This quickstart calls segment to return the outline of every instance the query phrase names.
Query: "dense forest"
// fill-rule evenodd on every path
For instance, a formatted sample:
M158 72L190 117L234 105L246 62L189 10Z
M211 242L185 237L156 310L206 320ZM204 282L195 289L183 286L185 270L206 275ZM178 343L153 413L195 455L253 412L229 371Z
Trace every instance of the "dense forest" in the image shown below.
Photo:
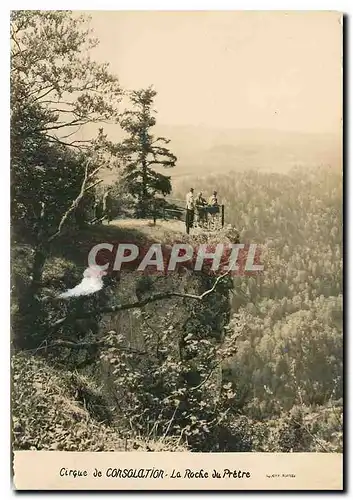
M252 171L232 173L222 176L189 179L177 186L176 192L180 195L187 190L190 183L205 193L218 189L221 202L225 205L226 219L238 228L242 242L256 242L262 246L261 260L265 267L263 275L249 277L241 276L234 278L233 311L242 313L246 319L243 330L237 341L237 353L227 364L229 378L238 388L237 401L251 418L259 419L298 415L297 420L303 419L310 423L310 429L322 427L322 435L315 445L320 449L320 438L329 440L328 450L337 445L341 431L343 385L342 374L343 343L342 322L343 318L342 251L342 171L338 168L323 166L310 170L294 169L285 175Z
M167 137L155 137L154 89L123 90L116 76L109 73L109 66L96 63L87 54L98 43L86 25L86 19L66 11L16 11L11 17L11 98L12 336L11 340L13 449L40 449L82 451L124 450L255 451L342 451L343 380L342 285L342 173L338 165L298 169L282 174L248 170L172 181L163 171L178 165ZM216 276L203 270L148 276L135 271L109 272L97 292L64 300L61 293L79 283L87 266L87 255L93 245L102 242L130 241L145 247L152 242L227 243L259 243L264 272L256 276ZM226 214L226 227L218 232L187 235L174 230L172 224L148 223L151 205L169 195L184 199L191 185L207 194L217 189ZM102 176L108 169L115 182L109 192L112 224L102 223L105 208L97 211L102 202ZM113 142L104 131L105 122L113 123L126 134L121 142ZM97 131L87 140L77 139L76 131L93 123ZM137 224L118 217L128 212Z

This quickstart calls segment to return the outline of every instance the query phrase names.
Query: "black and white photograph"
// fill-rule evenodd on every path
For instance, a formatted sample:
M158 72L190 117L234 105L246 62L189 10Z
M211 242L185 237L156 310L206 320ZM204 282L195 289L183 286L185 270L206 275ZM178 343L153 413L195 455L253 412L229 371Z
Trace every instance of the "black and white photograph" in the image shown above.
M342 490L343 408L343 12L313 11L12 10L10 15L11 265L11 446L14 453L14 489L329 489ZM252 458L262 460L261 467L251 468ZM47 467L47 472L39 475L37 467Z

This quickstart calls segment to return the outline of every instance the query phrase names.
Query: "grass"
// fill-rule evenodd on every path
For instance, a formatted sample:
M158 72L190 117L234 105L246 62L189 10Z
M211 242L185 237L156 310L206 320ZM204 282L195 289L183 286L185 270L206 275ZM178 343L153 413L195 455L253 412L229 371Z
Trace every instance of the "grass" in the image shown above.
M12 392L12 423L13 437L12 442L14 450L48 450L83 451L188 451L177 443L177 438L152 439L144 439L140 436L126 436L116 423L109 425L99 420L92 412L90 408L90 403L99 401L101 405L104 400L97 387L93 386L85 377L55 368L43 358L22 352L12 356L12 366L13 383ZM81 397L84 391L85 397Z

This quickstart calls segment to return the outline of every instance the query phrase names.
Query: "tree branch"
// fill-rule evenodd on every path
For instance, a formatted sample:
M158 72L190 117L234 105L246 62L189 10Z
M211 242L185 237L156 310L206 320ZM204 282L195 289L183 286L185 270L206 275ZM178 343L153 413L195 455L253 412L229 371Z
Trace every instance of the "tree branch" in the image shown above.
M37 97L33 99L33 102L35 102L45 97L52 92L56 90L55 89L54 87L50 85L51 86L45 87L40 91L46 90L43 95L38 95ZM50 110L53 111L55 110ZM45 89L49 89L47 90Z
M94 183L89 186L88 185L85 189L85 193L86 192L90 190L96 186L103 182L103 179L99 179L101 180L98 180Z
M44 345L33 350L37 351L40 350L47 349L55 347L64 347L76 350L77 349L93 347L97 347L102 346L110 344L105 340L96 341L92 342L74 342L66 340L61 339L57 339L49 344ZM144 355L148 353L146 352L135 349L128 347L120 347L119 345L119 350L127 351L135 354Z
M50 136L46 134L47 140L52 143L58 143L62 145L72 147L79 148L79 149L84 147L88 148L90 146L91 142L90 140L76 140L69 142L63 141L58 138L55 136Z
M81 125L78 125L76 130L73 131L67 134L62 136L61 138L64 139L66 139L76 134L77 134L82 127Z
M148 304L162 300L170 299L177 297L201 301L205 299L209 295L214 292L218 285L225 276L229 275L231 271L228 271L218 277L211 288L200 295L191 294L179 292L168 292L155 294L140 301L122 304L118 304L111 306L104 307L98 310L74 314L69 315L54 322L50 327L55 330L71 320L87 318L95 314L102 314L122 311L136 308L140 308Z
M89 178L88 169L90 162L91 161L87 160L85 168L85 173L80 192L76 198L72 203L69 208L64 214L61 219L57 231L53 235L48 238L48 243L51 243L61 232L62 228L70 214L74 212L79 204L84 195L87 190L93 188L97 183L87 187L87 182Z
M47 132L51 130L57 130L63 128L75 126L80 126L84 125L89 122L89 120L87 116L84 120L84 118L77 118L73 120L70 122L62 122L61 124L38 128L37 131L40 132Z

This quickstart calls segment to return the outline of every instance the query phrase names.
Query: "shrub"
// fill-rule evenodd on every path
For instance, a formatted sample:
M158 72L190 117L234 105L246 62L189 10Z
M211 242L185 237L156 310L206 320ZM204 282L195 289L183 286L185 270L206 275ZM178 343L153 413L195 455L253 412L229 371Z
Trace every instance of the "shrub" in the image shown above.
M106 424L107 416L112 420L112 409L106 406L105 398L99 392L98 388L81 376L55 369L41 358L22 353L12 355L12 433L13 449L18 450L54 450L77 451L122 451L126 450L145 451L171 451L177 449L186 451L174 440L166 439L158 441L142 439L138 436L120 434L117 424L110 426Z

